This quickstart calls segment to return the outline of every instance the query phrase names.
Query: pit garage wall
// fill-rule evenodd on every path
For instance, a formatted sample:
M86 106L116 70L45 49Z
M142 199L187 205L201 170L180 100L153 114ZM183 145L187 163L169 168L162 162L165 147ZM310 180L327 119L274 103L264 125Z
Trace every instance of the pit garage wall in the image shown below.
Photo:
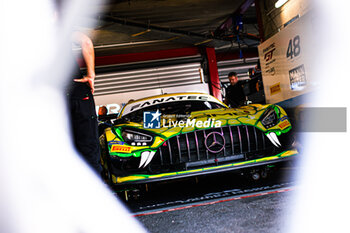
M158 51L150 53L139 54L117 55L110 58L97 58L97 64L94 96L97 110L100 105L106 105L110 113L117 113L125 103L133 99L138 99L160 94L180 92L198 92L209 93L208 85L204 80L204 76L202 66L202 57L196 48L179 49L170 50L163 52Z
M304 104L304 101L300 97L316 88L317 84L312 80L312 58L314 53L311 39L313 31L316 27L311 26L313 21L311 14L305 14L284 28L278 33L258 46L259 56L261 63L262 74L266 99L266 103L281 103L282 101L286 102L286 100L295 102L290 107L296 107L297 105Z
M138 69L97 75L95 85L95 93L94 95L96 106L106 105L109 110L109 113L117 113L124 104L131 100L157 95L169 93L184 92L196 92L209 93L208 86L203 79L203 71L199 62L190 63L160 67L156 67L145 69Z
M149 52L140 54L123 54L106 57L96 57L96 67L95 91L94 96L97 110L102 104L108 107L110 113L116 113L120 110L122 106L130 100L168 93L185 92L199 92L211 94L221 99L221 91L217 89L223 83L228 83L227 74L232 71L237 71L240 80L244 80L249 78L248 73L248 68L254 68L258 60L257 50L243 50L245 59L238 59L236 53L228 55L217 54L219 59L217 62L214 48L207 48L206 55L197 48L193 48L173 49L173 50ZM205 55L208 60L213 60L212 66L207 71L207 75L203 70Z

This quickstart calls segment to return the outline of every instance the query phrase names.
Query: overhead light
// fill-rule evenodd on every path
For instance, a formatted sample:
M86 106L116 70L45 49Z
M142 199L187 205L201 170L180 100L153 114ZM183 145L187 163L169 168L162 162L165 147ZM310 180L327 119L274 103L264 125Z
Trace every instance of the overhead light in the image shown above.
M207 43L213 40L214 39L208 39L194 44L195 46L200 45L206 43Z
M151 31L151 29L148 29L146 30L132 35L130 36L134 37L147 33Z
M285 4L288 0L278 0L275 4L275 8L279 8Z
M170 41L175 40L180 38L180 36L174 36L176 37L172 37L168 39L166 39L166 41Z

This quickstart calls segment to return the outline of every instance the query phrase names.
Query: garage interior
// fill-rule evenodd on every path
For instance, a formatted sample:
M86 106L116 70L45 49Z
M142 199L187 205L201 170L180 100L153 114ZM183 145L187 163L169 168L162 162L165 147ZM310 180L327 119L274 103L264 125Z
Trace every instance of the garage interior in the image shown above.
M101 10L96 16L80 20L87 25L75 25L81 30L90 34L93 41L96 55L96 66L95 101L97 106L107 105L111 113L117 113L128 100L123 93L132 92L132 99L167 93L176 92L180 90L209 93L220 99L225 95L224 87L228 85L227 74L233 71L237 72L239 79L244 85L244 89L249 101L253 103L266 103L260 71L256 71L259 58L257 46L287 25L308 11L309 5L306 1L292 0L280 8L275 8L275 0L265 1L244 0L240 1L213 1L209 0L187 1L129 1L110 1L98 6ZM117 103L110 99L118 99ZM79 53L79 48L74 49ZM94 27L88 26L92 23Z
M96 16L86 19L89 24L94 23L94 28L87 25L77 25L80 30L87 32L93 40L96 56L96 68L95 95L96 108L106 104L110 114L117 114L125 103L130 100L160 94L186 91L210 93L222 101L225 94L223 88L229 84L227 76L229 72L236 71L250 103L266 103L261 71L258 66L259 60L258 46L310 11L310 2L301 0L289 0L280 8L275 7L276 0L190 0L165 1L153 0L113 0L99 6L101 10ZM276 216L288 210L286 203L291 201L289 194L280 193L266 198L254 197L261 207L249 209L249 201L235 204L243 206L234 208L248 208L245 215L239 216L231 211L231 217L236 216L239 220L231 222L222 217L216 217L217 221L228 222L220 228L226 232L235 225L238 232L253 231L260 230L264 232L279 232L284 222ZM150 232L194 232L190 225L195 221L203 224L220 209L229 209L229 207L204 206L196 210L210 212L201 219L194 218L195 211L182 209L176 213L149 214L157 210L137 212L135 215ZM218 224L209 224L205 227L198 227L203 232L214 232L219 229ZM254 226L241 224L251 217L256 218L260 216L262 220ZM272 208L264 209L259 208L270 204ZM263 215L266 211L270 213L270 218ZM80 48L74 48L78 54ZM173 224L167 225L170 220ZM291 182L284 179L285 183Z
M346 151L349 140L346 130L346 107L342 109L344 126L337 131L317 131L305 145L300 144L304 166L286 167L272 178L253 182L240 174L224 174L185 180L181 183L167 182L163 186L151 185L144 197L130 191L129 201L124 200L93 175L82 159L78 160L69 133L66 107L64 103L62 73L67 72L56 38L61 25L52 27L52 1L8 1L0 7L3 33L1 48L2 79L0 105L3 111L1 124L0 171L1 196L0 201L0 232L117 232L142 232L136 223L140 223L147 232L287 232L292 223L295 232L342 231L347 228L347 212L350 207L347 188L349 156ZM247 91L258 86L249 84L253 79L248 71L255 71L260 60L262 79L261 97L265 102L292 107L304 104L303 99L288 97L274 67L265 64L274 60L280 37L293 30L293 34L283 40L285 51L279 54L294 66L284 70L289 78L300 71L311 72L310 67L302 67L290 58L297 55L303 56L315 48L317 53L310 53L317 66L307 78L314 76L318 80L309 83L321 88L317 96L318 106L347 106L349 80L343 69L348 65L349 44L347 40L348 10L345 0L338 3L327 1L288 0L278 8L274 5L278 0L113 0L104 3L94 2L83 5L99 11L75 21L75 28L90 35L94 43L96 58L96 108L107 104L110 114L118 114L123 105L131 99L180 91L194 91L210 93L220 99L225 95L223 87L228 84L227 75L229 71L237 71L241 82L247 84ZM311 23L307 31L312 37L309 50L299 50L304 38L296 25ZM337 125L337 118L333 115L323 114L322 125L327 126ZM67 34L59 34L59 42L68 38ZM71 33L70 26L59 32ZM72 48L79 55L80 47ZM251 99L254 104L262 99ZM328 82L320 82L325 76ZM85 65L80 61L83 72Z

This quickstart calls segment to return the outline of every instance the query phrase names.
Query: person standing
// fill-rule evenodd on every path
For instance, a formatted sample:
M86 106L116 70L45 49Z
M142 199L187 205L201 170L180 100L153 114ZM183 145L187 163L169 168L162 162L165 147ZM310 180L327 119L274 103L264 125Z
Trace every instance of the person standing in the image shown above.
M105 129L111 127L113 125L111 121L108 117L107 114L108 114L108 110L106 106L100 106L98 112L98 135L101 136L104 132Z
M96 114L94 98L93 99L95 74L95 55L92 41L88 36L80 32L75 32L73 35L73 42L80 45L83 59L86 65L86 75L83 75L80 70L78 63L75 61L72 77L72 81L70 82L67 94L70 117L74 144L77 150L84 159L99 176L102 171L102 167L100 163L100 155L98 131L98 123Z
M102 116L106 116L108 112L108 110L106 106L100 106L98 112L99 117Z
M246 98L245 94L244 93L242 85L239 84L238 81L237 73L235 72L230 72L228 75L228 76L230 83L230 84L225 90L226 95L225 96L224 103L230 107L233 108L239 107L245 104Z

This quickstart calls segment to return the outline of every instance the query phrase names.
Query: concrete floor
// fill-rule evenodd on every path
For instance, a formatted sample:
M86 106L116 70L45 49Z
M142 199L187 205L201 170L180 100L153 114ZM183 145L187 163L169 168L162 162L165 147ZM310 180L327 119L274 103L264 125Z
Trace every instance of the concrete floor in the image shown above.
M157 214L137 217L137 218L149 232L156 233L193 233L197 232L204 233L210 233L217 232L224 233L228 232L232 233L263 232L269 233L280 232L286 232L286 227L291 213L291 209L293 198L293 190L288 192L278 193L255 197L251 197L243 199L230 201L209 205L196 207Z

